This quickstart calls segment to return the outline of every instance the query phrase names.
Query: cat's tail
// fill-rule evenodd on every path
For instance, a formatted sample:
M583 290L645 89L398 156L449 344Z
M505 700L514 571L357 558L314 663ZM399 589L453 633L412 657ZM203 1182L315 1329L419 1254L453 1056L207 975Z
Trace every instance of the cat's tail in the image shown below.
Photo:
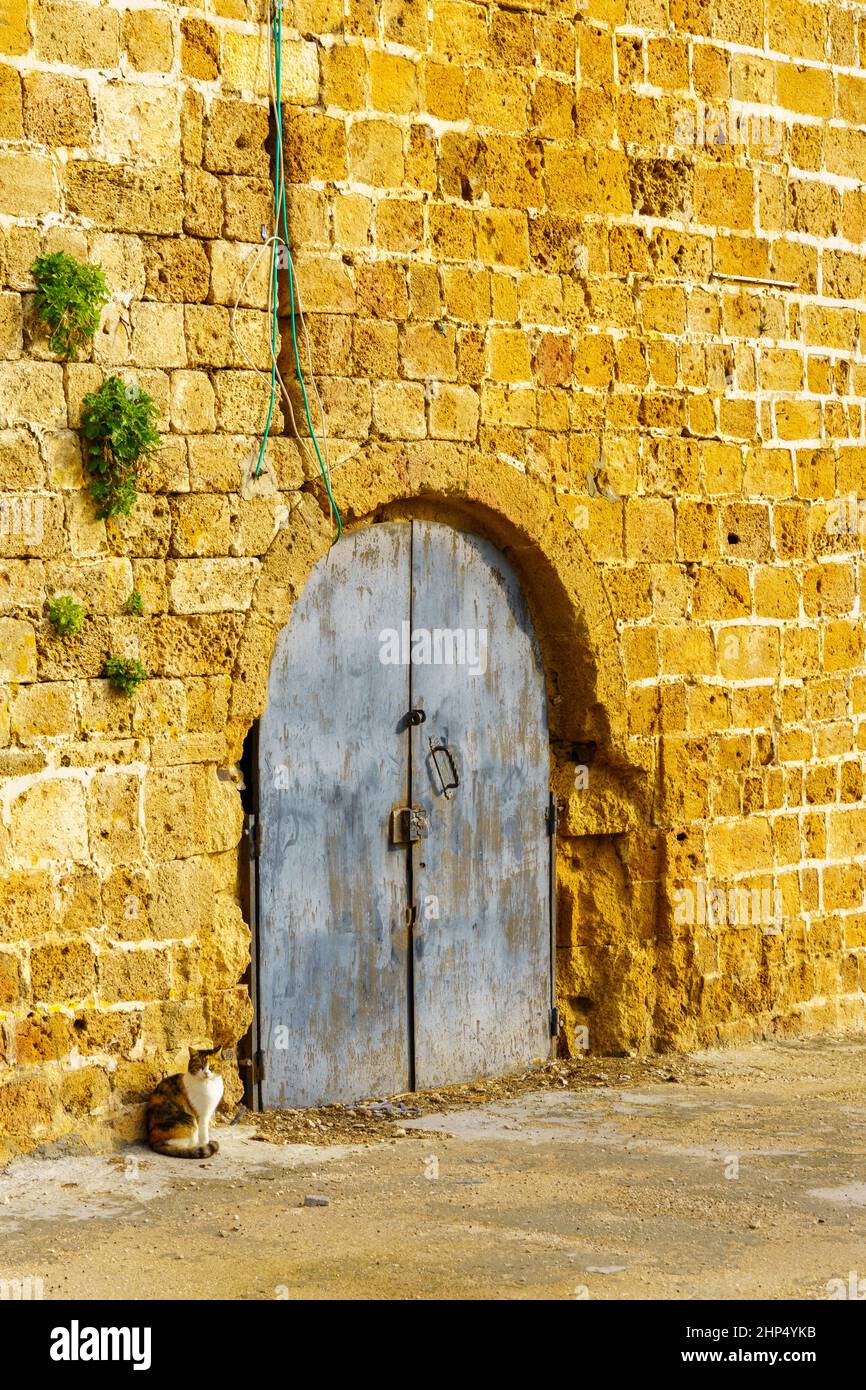
M211 1139L207 1144L194 1147L177 1147L172 1141L160 1142L151 1142L150 1147L154 1152L167 1156L188 1159L199 1159L208 1158L219 1152L219 1145L217 1141Z

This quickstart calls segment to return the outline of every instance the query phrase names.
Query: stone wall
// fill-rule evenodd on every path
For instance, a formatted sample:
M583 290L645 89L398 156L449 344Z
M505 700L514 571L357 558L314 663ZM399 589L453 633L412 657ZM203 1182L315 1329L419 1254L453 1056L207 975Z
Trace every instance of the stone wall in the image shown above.
M681 1047L786 1031L863 1026L866 973L863 620L859 603L864 531L866 339L866 16L861 5L780 0L378 0L285 0L284 90L291 232L340 501L348 523L420 510L484 530L508 549L527 586L548 664L555 784L562 798L558 957L565 1047L628 1048ZM267 28L261 0L99 5L80 0L3 0L0 28L0 1156L56 1140L99 1144L136 1134L146 1091L199 1040L237 1041L250 1019L238 867L241 809L234 767L263 699L272 642L331 533L314 472L278 409L268 456L277 488L243 486L267 413L266 261L247 280L232 333L231 310L272 213ZM164 441L129 521L98 522L83 484L78 429L82 397L113 371L142 385L159 404ZM55 248L103 263L113 294L90 355L62 365L33 318L32 260ZM99 678L108 651L139 655L152 677L129 702ZM46 620L45 599L68 591L89 609L83 634L59 640ZM769 920L731 904L732 887L773 905ZM122 615L132 588L143 594L145 617Z

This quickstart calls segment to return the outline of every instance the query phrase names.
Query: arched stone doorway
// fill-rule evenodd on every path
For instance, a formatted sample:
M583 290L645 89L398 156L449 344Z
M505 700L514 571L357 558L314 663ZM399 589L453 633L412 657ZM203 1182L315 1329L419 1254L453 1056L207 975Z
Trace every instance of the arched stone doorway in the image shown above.
M541 649L547 692L552 785L561 804L556 871L559 929L555 956L562 1048L583 1047L582 1026L590 1024L590 1048L642 1047L651 1043L653 994L649 951L655 923L655 902L645 883L635 889L623 864L622 845L646 819L649 781L628 740L626 690L616 629L608 599L566 497L551 506L550 493L526 474L495 457L446 450L434 468L430 454L376 447L334 475L334 488L347 532L380 521L433 520L487 538L506 555L525 593ZM321 495L305 489L266 556L234 673L232 716L240 750L244 736L266 707L268 669L279 632L284 628L316 562L328 551L333 535ZM620 939L606 941L592 968L599 990L586 986L586 937L581 935L580 919L607 912L607 903L614 904L607 927ZM599 902L587 906L581 885L597 862L601 865Z

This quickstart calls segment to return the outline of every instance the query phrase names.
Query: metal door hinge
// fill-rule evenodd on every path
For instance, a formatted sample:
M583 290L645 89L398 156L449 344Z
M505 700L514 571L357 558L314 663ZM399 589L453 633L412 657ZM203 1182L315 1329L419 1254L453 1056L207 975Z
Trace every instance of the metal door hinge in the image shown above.
M558 801L555 793L550 793L547 809L547 832L550 837L556 836L558 821Z
M550 1010L549 1023L549 1031L551 1037L557 1037L559 1032L559 1012L558 1008L554 1007Z
M391 842L396 845L415 843L426 836L428 829L428 819L426 811L418 806L398 806L392 808L390 815L390 834Z
M261 1083L265 1077L264 1054L258 1049L251 1058L239 1058L236 1064L240 1067L249 1068L251 1071L251 1080L254 1085Z
M260 858L262 846L262 830L259 818L252 814L248 814L245 819L245 832L249 857L256 862Z

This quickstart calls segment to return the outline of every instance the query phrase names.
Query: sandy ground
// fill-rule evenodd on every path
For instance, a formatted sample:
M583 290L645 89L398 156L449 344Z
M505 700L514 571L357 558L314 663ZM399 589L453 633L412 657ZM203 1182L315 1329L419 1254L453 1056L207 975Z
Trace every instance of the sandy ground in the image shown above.
M491 1098L475 1092L473 1104L398 1120L399 1136L385 1120L375 1143L311 1145L257 1139L255 1123L219 1129L220 1154L204 1163L166 1159L137 1146L117 1155L18 1160L0 1174L0 1279L41 1278L46 1298L291 1299L458 1299L828 1298L828 1280L866 1277L866 1040L841 1039L771 1044L646 1063L587 1058L565 1082ZM303 1206L310 1195L328 1197L328 1206Z

